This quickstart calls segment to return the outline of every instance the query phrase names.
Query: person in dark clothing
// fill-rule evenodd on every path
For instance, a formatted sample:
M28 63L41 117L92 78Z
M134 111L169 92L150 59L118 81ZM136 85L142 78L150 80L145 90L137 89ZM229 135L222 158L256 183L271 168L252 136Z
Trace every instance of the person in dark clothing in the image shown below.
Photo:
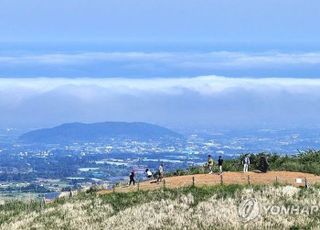
M220 175L223 171L222 169L223 161L223 160L221 156L219 156L218 162L219 170Z
M131 182L134 186L135 184L135 174L133 170L130 174L129 179L130 177L129 187L131 184Z
M259 170L264 173L266 173L268 171L269 165L268 161L266 156L261 156L260 159L259 166Z

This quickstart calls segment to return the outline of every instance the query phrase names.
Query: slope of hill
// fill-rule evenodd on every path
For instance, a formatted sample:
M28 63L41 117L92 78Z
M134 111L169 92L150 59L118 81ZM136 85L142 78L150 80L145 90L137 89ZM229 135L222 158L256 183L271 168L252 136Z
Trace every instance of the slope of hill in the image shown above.
M112 138L127 138L137 140L162 139L169 138L182 138L182 135L163 127L151 124L139 122L134 122L130 123L124 122L105 122L101 123L94 123L90 124L78 123L70 123L61 125L53 128L49 128L36 130L23 134L18 140L29 143L45 143L52 144L56 143L85 142L96 142Z
M132 229L142 230L153 229L310 229L317 228L320 224L320 213L316 211L310 215L302 208L315 206L319 199L320 189L316 187L308 190L289 186L264 186L221 185L210 187L192 187L123 193L113 193L99 196L95 193L84 193L69 199L63 199L43 207L34 203L24 203L17 201L11 201L1 206L0 213L0 229L48 229ZM254 203L253 209L243 206L248 200ZM285 207L288 212L281 212L281 207ZM294 213L290 212L290 207L294 208ZM276 209L267 207L280 207ZM300 209L305 212L300 214Z

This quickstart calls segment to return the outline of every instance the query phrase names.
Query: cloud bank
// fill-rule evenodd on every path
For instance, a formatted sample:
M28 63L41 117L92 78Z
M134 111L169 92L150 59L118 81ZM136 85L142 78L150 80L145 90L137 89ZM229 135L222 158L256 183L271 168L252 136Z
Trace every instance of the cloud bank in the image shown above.
M274 51L264 52L242 52L217 51L213 52L76 52L62 53L56 52L50 53L24 53L19 52L14 55L9 55L4 53L0 54L0 69L2 77L75 77L113 77L117 76L132 77L151 77L194 76L215 74L233 77L244 76L267 77L273 76L276 77L290 76L297 77L319 77L320 63L320 52L278 52Z
M254 64L258 65L271 64L320 64L320 52L294 53L285 53L273 51L258 53L221 51L214 52L86 52L68 53L30 54L23 54L11 56L4 55L0 56L0 64L24 64L28 63L49 64L55 65L58 64L72 64L99 61L147 61L170 62L177 65L184 65L184 63L193 62L199 63L208 62L212 64L220 64L224 66L245 66Z
M190 78L155 78L151 79L109 78L102 79L98 78L91 79L87 78L48 78L0 79L0 127L41 127L50 126L66 122L81 121L85 122L106 121L110 120L119 121L142 121L151 122L172 127L220 127L227 128L250 127L265 127L274 126L278 127L297 126L311 126L320 124L320 79L274 78L231 78L215 76L202 76Z

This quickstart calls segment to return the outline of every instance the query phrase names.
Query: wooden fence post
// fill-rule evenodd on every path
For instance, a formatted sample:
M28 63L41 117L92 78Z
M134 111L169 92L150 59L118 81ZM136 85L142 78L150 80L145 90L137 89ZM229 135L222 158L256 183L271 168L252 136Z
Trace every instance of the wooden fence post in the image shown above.
M138 183L137 190L140 191L140 181L138 179Z
M247 176L248 184L249 186L251 183L250 179L250 175Z
M194 188L195 184L195 177L193 175L192 180L192 185Z
M308 188L308 182L306 176L304 182L305 180L305 188Z
M167 181L163 180L163 188L166 188L166 182Z
M223 175L221 173L220 178L220 184L223 185Z

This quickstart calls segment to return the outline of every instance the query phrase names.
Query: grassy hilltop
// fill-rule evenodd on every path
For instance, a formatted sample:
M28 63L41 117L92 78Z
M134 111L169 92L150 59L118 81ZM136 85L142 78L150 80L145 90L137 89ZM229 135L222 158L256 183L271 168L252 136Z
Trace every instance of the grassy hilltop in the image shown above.
M320 187L317 180L310 188L298 188L284 184L262 185L246 184L191 186L170 189L162 187L160 189L147 191L135 189L124 193L115 192L101 195L94 190L80 193L76 197L59 199L52 203L44 205L37 201L27 202L13 200L0 203L0 229L10 230L21 229L120 229L226 229L307 229L320 227ZM320 174L320 151L308 151L292 157L267 154L271 170L281 170L310 172L314 174ZM254 198L262 211L254 219L244 220L240 217L239 212L242 202L249 198ZM225 161L225 170L232 171L241 170L241 159ZM192 168L185 171L178 170L170 175L196 174L200 172L200 168ZM251 156L252 169L258 168L260 154ZM296 212L312 206L319 207L313 212ZM176 177L177 182L183 177ZM276 209L269 209L274 205ZM293 213L290 211L293 206Z
M151 191L144 191L125 193L116 193L100 196L94 192L82 194L70 199L61 199L43 208L37 203L28 204L16 201L12 201L1 206L0 213L0 229L89 229L218 229L255 229L259 228L266 229L289 229L312 228L320 225L320 211L311 215L303 214L289 214L273 215L269 213L263 213L253 221L243 222L238 215L238 207L243 199L253 197L261 204L271 205L275 204L287 206L292 204L302 207L306 205L320 205L320 190L317 186L307 190L289 186L259 186L221 185L211 187L190 187L175 189L166 189Z

